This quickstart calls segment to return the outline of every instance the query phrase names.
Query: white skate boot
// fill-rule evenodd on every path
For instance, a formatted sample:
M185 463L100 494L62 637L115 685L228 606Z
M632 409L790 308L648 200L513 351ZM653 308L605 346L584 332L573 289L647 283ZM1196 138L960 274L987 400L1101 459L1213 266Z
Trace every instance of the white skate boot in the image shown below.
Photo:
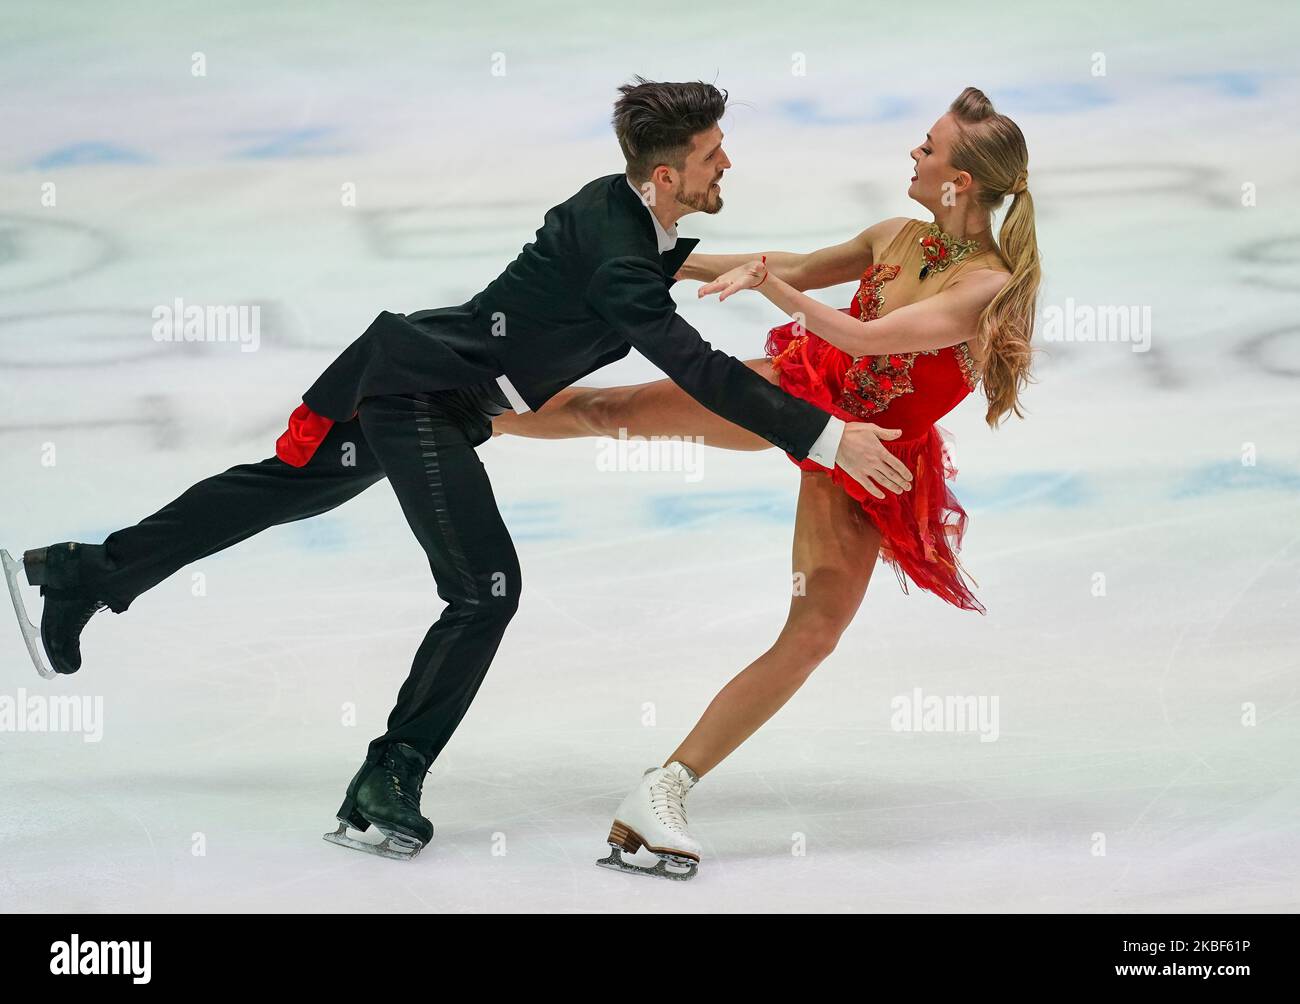
M702 848L688 830L684 802L688 793L699 777L684 764L674 761L665 766L647 769L638 787L626 797L616 812L608 839L611 849L610 856L595 862L603 867L685 881L695 875ZM636 865L622 860L621 851L636 852L643 846L661 859L654 867Z

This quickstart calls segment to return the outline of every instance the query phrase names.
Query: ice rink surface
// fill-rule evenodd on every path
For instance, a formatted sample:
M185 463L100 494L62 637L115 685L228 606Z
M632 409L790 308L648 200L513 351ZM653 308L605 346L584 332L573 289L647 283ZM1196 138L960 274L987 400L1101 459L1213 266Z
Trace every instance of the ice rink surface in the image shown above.
M863 609L835 652L791 703L691 794L691 823L707 857L693 883L657 882L595 869L614 808L644 770L670 753L720 686L772 642L786 613L797 471L782 454L705 452L699 473L604 471L598 442L493 441L481 449L525 569L523 603L473 708L424 786L436 841L410 865L368 858L320 840L439 603L423 556L384 483L328 516L275 529L179 572L120 615L100 614L86 630L84 671L49 683L35 677L6 609L0 643L0 909L11 911L1294 911L1300 901L1297 634L1300 562L1300 235L1295 8L1285 4L992 5L967 21L932 6L823 4L667 5L658 24L629 8L478 4L322 4L285 14L241 4L61 5L59 14L3 12L0 195L0 544L13 552L66 539L93 541L154 511L197 479L268 455L305 386L377 313L462 303L511 260L551 206L622 164L608 121L616 86L632 76L711 80L730 90L724 212L679 224L706 251L813 250L889 216L926 214L906 199L911 149L966 84L981 86L1027 135L1048 309L1149 308L1149 338L1090 342L1044 339L1025 419L991 432L975 397L948 416L970 527L963 556L988 616L956 610L877 569ZM757 295L702 303L685 282L674 290L683 314L716 346L751 359L781 316ZM154 341L152 310L175 302L259 306L258 346ZM918 694L997 701L997 732L898 730L891 702ZM30 715L59 695L80 698L95 727L44 731ZM635 352L591 382L634 383L657 375ZM845 307L851 286L818 294Z

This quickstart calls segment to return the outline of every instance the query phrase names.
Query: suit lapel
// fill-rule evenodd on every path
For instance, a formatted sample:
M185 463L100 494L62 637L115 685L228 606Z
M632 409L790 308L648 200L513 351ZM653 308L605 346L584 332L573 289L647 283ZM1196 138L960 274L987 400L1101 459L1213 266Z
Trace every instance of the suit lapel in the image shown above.
M680 268L695 247L699 243L699 239L678 237L674 247L660 256L660 258L665 275L671 279Z
M628 184L624 175L615 175L612 179L615 189L615 197L634 214L651 247L657 250L658 244L654 226L647 208L639 196ZM679 237L673 248L659 256L665 275L671 280L699 241L695 238Z

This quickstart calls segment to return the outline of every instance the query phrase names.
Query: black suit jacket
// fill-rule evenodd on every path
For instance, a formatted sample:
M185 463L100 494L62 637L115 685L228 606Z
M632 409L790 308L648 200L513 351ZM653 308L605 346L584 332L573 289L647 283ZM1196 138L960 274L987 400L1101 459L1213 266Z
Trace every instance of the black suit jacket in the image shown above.
M826 426L828 414L774 386L733 357L713 348L679 315L669 292L673 277L698 241L680 237L672 250L660 255L650 214L622 173L596 179L546 214L543 226L499 277L465 304L406 315L384 311L324 372L302 398L313 412L341 422L353 417L362 398L384 394L406 394L482 384L504 374L534 411L560 390L597 369L626 356L632 346L705 407L802 460Z

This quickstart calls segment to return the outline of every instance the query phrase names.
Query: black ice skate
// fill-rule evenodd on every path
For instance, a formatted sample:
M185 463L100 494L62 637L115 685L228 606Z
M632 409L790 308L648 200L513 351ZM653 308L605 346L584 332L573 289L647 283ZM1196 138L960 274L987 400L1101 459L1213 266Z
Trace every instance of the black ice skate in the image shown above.
M430 761L405 742L388 745L379 763L365 762L348 787L344 801L337 814L339 825L336 831L323 835L326 841L396 860L410 860L433 838L434 826L420 811L420 797ZM381 843L368 843L347 835L348 827L364 832L373 824L385 837Z
M80 637L90 618L98 611L107 608L107 603L87 590L81 583L80 562L83 545L72 541L26 551L21 562L14 560L7 551L0 551L0 558L17 618L31 658L39 674L44 678L77 672L81 666ZM29 619L22 597L18 574L24 572L29 585L39 586L44 601L39 632ZM40 656L42 645L52 667L47 669Z

